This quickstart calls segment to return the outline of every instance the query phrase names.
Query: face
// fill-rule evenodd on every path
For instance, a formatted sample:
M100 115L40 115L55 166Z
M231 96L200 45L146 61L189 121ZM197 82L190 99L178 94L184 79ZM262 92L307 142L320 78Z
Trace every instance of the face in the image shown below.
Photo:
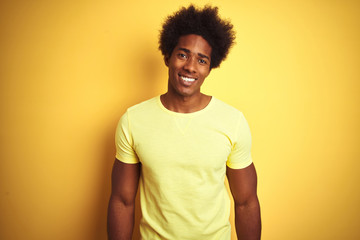
M210 72L210 60L212 48L205 39L198 35L191 34L189 35L181 36L170 57L165 58L165 62L168 67L169 76L168 83L168 91L169 93L184 97L191 97L200 94L200 88L206 78Z

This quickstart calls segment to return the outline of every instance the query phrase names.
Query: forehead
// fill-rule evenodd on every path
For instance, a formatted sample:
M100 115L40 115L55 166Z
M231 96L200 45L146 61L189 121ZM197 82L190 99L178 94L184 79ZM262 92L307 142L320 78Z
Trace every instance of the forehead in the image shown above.
M191 35L186 35L182 36L179 38L177 46L174 49L185 48L189 50L194 53L198 54L198 53L206 55L210 57L212 49L210 45L202 36L193 34L189 34Z

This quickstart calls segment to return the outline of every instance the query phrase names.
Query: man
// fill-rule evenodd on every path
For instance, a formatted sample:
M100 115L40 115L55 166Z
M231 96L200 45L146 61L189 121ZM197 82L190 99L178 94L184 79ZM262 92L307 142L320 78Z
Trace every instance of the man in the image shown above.
M134 222L135 195L139 184L142 218L140 224L141 237L145 240L167 239L220 240L229 240L231 233L229 220L230 202L224 181L227 176L235 204L235 222L238 239L260 239L261 224L260 217L260 209L256 191L257 185L257 177L250 153L251 139L249 128L243 114L234 108L213 97L201 93L200 88L211 69L219 66L233 44L235 37L232 24L218 17L218 9L208 6L200 10L191 5L181 9L165 21L160 36L160 46L168 72L168 91L164 94L129 108L120 120L116 134L116 143L117 151L112 176L112 191L109 204L108 221L108 229L109 239L131 239Z

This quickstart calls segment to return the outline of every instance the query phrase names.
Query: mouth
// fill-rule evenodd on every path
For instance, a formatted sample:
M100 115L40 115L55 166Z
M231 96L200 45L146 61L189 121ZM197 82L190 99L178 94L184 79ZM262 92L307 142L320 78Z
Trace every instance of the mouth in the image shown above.
M198 79L196 78L194 78L183 76L179 74L179 77L186 83L191 83L195 81L196 80Z

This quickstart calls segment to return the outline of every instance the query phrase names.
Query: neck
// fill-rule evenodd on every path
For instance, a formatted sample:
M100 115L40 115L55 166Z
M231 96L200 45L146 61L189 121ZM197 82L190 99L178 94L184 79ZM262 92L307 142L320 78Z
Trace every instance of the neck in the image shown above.
M169 92L168 92L160 96L161 101L165 108L166 108L171 111L182 113L190 113L202 110L203 109L208 105L211 99L211 96L210 96L200 93L194 96L191 96L187 97L174 95Z

